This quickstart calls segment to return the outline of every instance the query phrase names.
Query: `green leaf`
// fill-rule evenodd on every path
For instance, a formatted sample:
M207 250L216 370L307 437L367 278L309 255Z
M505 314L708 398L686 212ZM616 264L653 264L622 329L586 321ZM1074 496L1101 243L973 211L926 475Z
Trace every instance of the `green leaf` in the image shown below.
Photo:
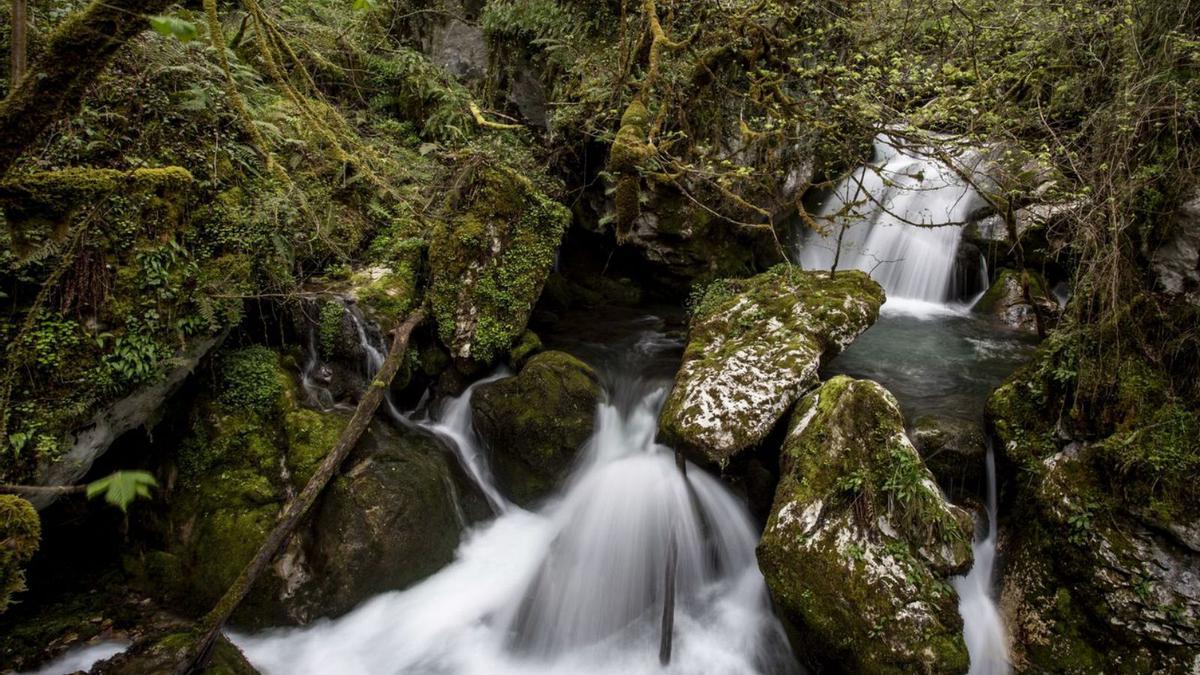
M148 18L152 29L164 36L173 36L183 42L189 42L197 37L197 29L194 23L174 16L158 15Z
M367 11L373 8L376 4L375 0L354 0L352 6L354 11Z
M89 499L102 495L107 502L125 511L128 505L137 498L150 498L150 488L157 487L157 483L152 475L144 471L119 471L91 483L87 486L86 494Z

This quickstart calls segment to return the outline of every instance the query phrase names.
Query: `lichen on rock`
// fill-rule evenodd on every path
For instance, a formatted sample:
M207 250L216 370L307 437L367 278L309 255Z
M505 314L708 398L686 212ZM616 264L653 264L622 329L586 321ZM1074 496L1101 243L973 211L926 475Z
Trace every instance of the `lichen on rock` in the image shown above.
M491 450L493 470L500 485L516 503L528 504L551 493L559 484L576 458L577 452L591 434L596 407L602 396L598 376L592 368L574 357L562 352L551 351L537 354L528 361L518 375L482 385L473 393L472 404L475 426Z
M662 432L667 443L684 450L706 464L724 466L740 452L761 442L801 395L817 383L819 365L839 352L875 321L885 296L880 286L865 274L857 271L842 272L833 277L824 272L805 272L789 265L781 265L750 279L719 281L709 286L694 309L683 363L661 415Z
M904 432L904 421L895 398L875 382L837 376L801 400L793 410L781 458L781 479L757 554L768 588L783 615L806 639L820 661L849 672L882 673L918 672L963 673L968 665L956 595L947 582L950 575L964 573L971 563L972 518L947 502Z

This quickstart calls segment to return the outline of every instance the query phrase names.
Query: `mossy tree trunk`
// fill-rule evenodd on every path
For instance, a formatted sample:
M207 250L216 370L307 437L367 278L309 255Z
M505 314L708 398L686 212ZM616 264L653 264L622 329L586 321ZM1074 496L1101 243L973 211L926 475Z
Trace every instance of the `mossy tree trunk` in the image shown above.
M6 174L17 159L49 126L77 109L84 95L119 49L148 26L147 16L161 12L172 4L172 0L94 0L87 7L66 19L52 34L44 52L19 81L14 81L9 94L0 104L0 178Z
M222 627L249 592L257 579L284 545L313 505L368 427L399 369L412 332L425 316L424 309L419 309L393 331L393 340L385 360L355 410L353 416L333 447L302 491L287 506L274 528L263 541L257 552L217 604L201 622L199 639L185 654L175 671L177 675L192 673L203 664Z
M11 0L11 50L10 89L21 79L25 71L26 63L28 32L28 9L27 0Z

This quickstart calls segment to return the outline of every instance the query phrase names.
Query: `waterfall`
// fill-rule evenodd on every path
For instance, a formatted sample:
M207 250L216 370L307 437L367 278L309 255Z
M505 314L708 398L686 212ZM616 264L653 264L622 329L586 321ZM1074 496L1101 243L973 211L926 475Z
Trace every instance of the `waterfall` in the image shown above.
M889 308L934 309L983 291L987 286L978 287L978 275L959 273L959 254L963 225L980 206L980 197L953 168L882 133L875 141L875 161L852 172L836 186L813 215L820 230L807 230L799 242L796 258L805 269L831 269L836 262L837 269L858 269L869 273L887 292ZM973 173L978 160L973 154L959 157Z
M973 543L974 565L967 575L953 578L952 583L959 595L959 610L964 622L964 637L970 658L970 669L968 675L1005 675L1011 671L1008 655L1007 632L994 598L993 577L997 540L997 497L994 453L990 442L986 454L987 494L987 535Z
M630 373L645 369L637 365L605 378L611 384L596 412L596 427L579 463L557 496L535 513L511 506L467 536L452 564L409 590L381 594L343 617L304 628L232 636L262 673L438 673L470 675L567 673L629 675L667 673L705 674L792 673L798 670L770 604L755 558L756 531L743 504L720 482L690 464L684 477L669 449L654 443L655 425L667 381L647 381ZM432 426L464 446L463 455L485 455L470 427L469 391L448 403ZM659 660L668 577L664 574L672 545L675 549L673 651L666 667Z

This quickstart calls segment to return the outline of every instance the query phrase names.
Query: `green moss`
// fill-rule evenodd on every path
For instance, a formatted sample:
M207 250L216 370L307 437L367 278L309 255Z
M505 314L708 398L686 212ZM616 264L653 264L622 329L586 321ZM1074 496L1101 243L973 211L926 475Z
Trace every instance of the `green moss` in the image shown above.
M599 379L593 369L578 359L563 352L547 351L538 353L528 360L517 376L482 385L473 396L472 405L476 427L491 449L493 468L500 483L517 503L528 504L551 493L565 476L579 449L591 434L596 405L600 399Z
M608 169L615 173L628 173L636 170L651 152L647 142L647 126L649 122L649 112L640 99L634 99L628 106L622 115L619 127L610 152Z
M4 611L12 601L12 595L24 590L24 567L39 548L41 532L41 522L36 510L29 502L17 496L0 494L0 544L0 595L0 614Z
M544 349L542 342L536 333L530 330L525 330L517 341L512 347L509 352L509 360L511 364L517 367L521 367L530 357Z
M277 354L264 346L250 346L222 356L217 377L223 384L212 398L204 397L196 405L190 433L180 444L178 458L180 479L169 501L169 531L164 534L167 546L143 572L156 588L164 588L186 608L197 611L208 610L241 570L273 525L286 498L307 483L348 422L341 414L299 408L290 375L283 368ZM278 579L269 575L239 612L239 619L255 625L277 621L278 603L271 599Z
M345 318L345 309L341 303L332 301L326 301L321 305L319 317L318 332L319 346L322 354L329 356L334 354L343 330Z
M287 441L287 461L293 484L298 488L306 484L329 451L333 448L346 425L347 421L344 417L307 409L300 409L286 413L284 424Z
M640 213L641 185L639 174L641 164L654 152L647 140L648 111L640 99L634 99L623 113L620 125L610 151L608 170L618 177L615 196L617 212L618 238L623 238Z
M399 264L382 272L371 270L352 277L351 282L355 287L354 292L359 303L368 317L377 324L386 328L398 324L415 305L418 293L417 276L411 267L406 264Z
M287 376L280 368L277 354L266 347L256 345L225 354L221 360L221 371L219 401L232 408L260 413L269 412L278 402L280 397L289 387Z
M482 169L473 184L468 204L455 216L436 228L430 248L431 285L429 291L440 337L455 356L486 364L505 352L523 330L542 288L571 215L564 207L537 190L529 179L508 169Z

